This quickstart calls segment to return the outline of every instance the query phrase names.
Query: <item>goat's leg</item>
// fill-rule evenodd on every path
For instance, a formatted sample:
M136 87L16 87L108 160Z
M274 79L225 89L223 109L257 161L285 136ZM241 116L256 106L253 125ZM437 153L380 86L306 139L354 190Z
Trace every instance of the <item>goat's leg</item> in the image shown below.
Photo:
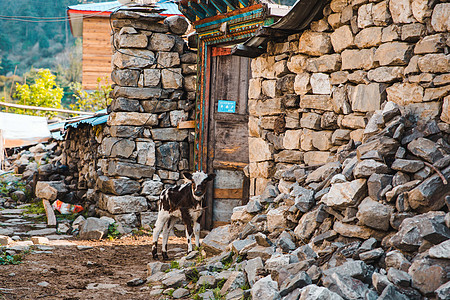
M153 238L152 255L154 259L158 259L157 252L157 246L159 237L163 228L169 220L169 212L164 210L160 210L158 214L158 216L157 220L155 224L155 227L153 231Z
M198 249L200 246L200 240L199 242L200 236L200 224L197 219L196 223L195 221L194 224L194 228L195 244Z
M163 261L164 260L169 260L169 258L167 252L167 248L168 240L170 233L171 230L174 225L175 221L175 218L170 218L166 223L163 230L162 252Z

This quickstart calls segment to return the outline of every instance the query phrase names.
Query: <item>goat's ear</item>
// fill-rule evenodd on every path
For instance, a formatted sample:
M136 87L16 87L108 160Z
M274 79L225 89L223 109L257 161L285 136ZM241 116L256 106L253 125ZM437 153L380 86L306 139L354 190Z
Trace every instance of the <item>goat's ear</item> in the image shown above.
M210 173L212 174L209 174L206 180L209 181L215 180L213 179L217 176L216 175L215 173Z
M191 180L192 180L192 174L188 172L183 172L183 175L186 179Z

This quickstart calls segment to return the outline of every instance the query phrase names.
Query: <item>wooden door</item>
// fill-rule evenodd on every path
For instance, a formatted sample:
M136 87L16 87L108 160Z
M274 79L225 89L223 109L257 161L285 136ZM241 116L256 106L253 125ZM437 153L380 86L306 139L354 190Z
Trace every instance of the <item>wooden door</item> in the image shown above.
M250 58L227 55L222 55L227 51L214 51L211 60L210 113L208 147L208 169L216 174L212 195L212 200L209 221L214 227L229 223L233 208L247 203L249 195L249 180L244 176L243 169L249 162L248 153L248 88L250 73Z

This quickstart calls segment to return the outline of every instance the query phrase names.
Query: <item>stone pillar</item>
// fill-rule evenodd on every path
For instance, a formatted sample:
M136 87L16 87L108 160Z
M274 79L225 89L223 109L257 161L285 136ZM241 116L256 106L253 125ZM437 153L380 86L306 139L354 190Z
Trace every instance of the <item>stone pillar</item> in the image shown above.
M185 41L181 36L188 29L188 23L184 18L177 16L166 18L153 11L121 10L112 15L113 32L112 39L114 53L112 60L112 79L114 83L109 118L99 150L100 155L97 188L99 192L98 209L99 214L110 216L128 227L150 225L156 218L158 197L163 187L182 182L182 172L189 170L190 147L192 139L191 129L177 129L179 123L193 119L193 102L195 98L196 66L196 53L189 51Z

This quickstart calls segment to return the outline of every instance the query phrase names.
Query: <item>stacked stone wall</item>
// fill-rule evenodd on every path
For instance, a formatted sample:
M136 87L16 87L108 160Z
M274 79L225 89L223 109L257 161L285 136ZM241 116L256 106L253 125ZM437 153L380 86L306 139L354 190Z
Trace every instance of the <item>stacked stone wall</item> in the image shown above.
M362 0L333 0L323 9L323 19L312 22L309 28L300 34L292 35L282 42L269 42L268 52L252 61L252 78L249 86L249 132L251 195L261 195L269 181L281 181L281 173L296 164L308 166L319 165L338 159L335 154L351 140L361 142L367 123L374 111L382 109L387 101L392 101L402 106L402 114L423 124L435 119L441 131L449 133L450 113L449 109L450 95L450 57L449 52L450 4L443 1L407 0L374 1Z
M189 51L182 37L189 25L185 19L177 16L167 18L155 13L128 10L115 13L112 18L113 31L112 42L114 54L112 60L112 79L114 83L109 118L102 134L102 140L98 148L99 155L96 186L97 196L97 214L113 217L127 227L144 226L152 224L156 218L158 197L163 187L182 182L182 172L190 169L189 161L193 136L190 129L177 129L179 123L193 119L193 102L195 98L196 66L196 53Z
M68 169L64 171L67 176L65 178L65 182L69 190L78 192L78 198L82 198L90 189L90 194L92 194L96 188L97 172L97 166L98 154L96 150L102 139L102 125L93 127L89 124L80 123L77 128L69 127L66 133L64 141L60 142L63 155L61 158L61 164L68 167Z

